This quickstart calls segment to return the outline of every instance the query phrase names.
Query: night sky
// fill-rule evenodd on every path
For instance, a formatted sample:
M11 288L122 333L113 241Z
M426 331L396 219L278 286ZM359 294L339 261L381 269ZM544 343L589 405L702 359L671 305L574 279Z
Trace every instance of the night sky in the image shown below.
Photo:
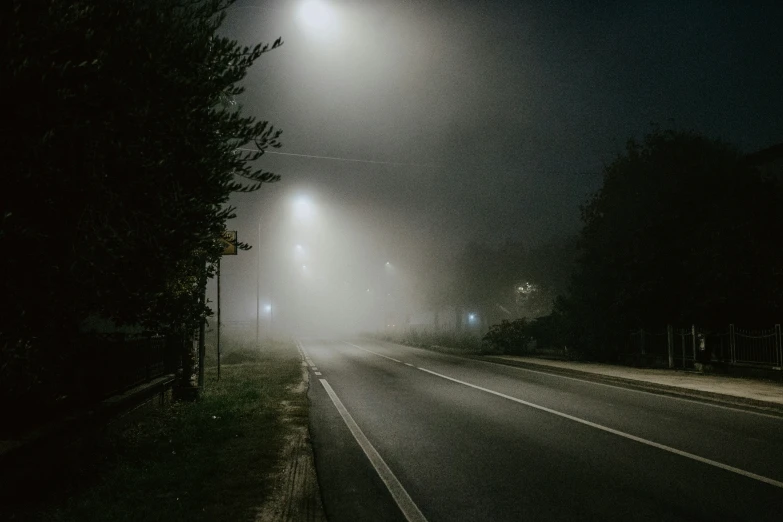
M591 2L330 1L337 26L325 35L301 22L295 2L243 2L231 10L223 31L245 43L283 37L286 45L261 59L247 78L244 104L249 112L284 129L284 147L281 152L432 165L428 166L380 165L278 156L265 158L263 165L284 176L280 187L307 184L345 206L371 207L416 232L452 239L535 240L578 230L578 204L599 187L601 167L612 159L629 137L642 135L655 123L691 129L730 141L749 151L783 141L783 3L707 1Z
M282 181L257 193L234 197L240 218L228 227L240 229L240 239L251 240L258 220L272 221L281 201L297 193L308 193L349 219L360 220L380 241L383 253L448 247L445 251L471 240L538 242L574 234L579 230L579 205L600 187L602 167L613 159L630 137L641 137L655 125L693 130L729 141L748 153L783 141L783 2L673 1L638 2L510 1L366 1L324 0L334 20L329 25L308 25L300 15L301 1L242 1L230 10L222 32L247 45L283 36L284 46L261 58L244 81L247 90L240 101L248 112L283 129L283 153L409 164L378 164L269 154L260 165L282 176Z

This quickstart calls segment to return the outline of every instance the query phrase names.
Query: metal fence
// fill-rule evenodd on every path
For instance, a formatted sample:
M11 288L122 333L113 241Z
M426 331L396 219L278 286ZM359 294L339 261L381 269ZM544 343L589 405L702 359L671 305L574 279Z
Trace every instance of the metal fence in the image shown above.
M774 370L783 370L783 338L780 325L776 325L772 328L760 330L745 330L736 328L732 323L726 330L714 330L698 328L694 325L689 328L677 329L670 327L655 331L642 329L630 331L627 353L668 362L668 367L693 367L695 362L712 362Z
M78 365L73 374L76 378L72 384L75 394L94 400L119 393L169 373L173 373L181 367L182 350L176 341L162 336L125 337L104 336L84 339L79 350Z
M781 329L780 324L769 330L745 330L735 329L731 324L730 331L731 344L730 357L730 362L737 364L746 364L761 365L780 370L783 365L783 353L781 349Z

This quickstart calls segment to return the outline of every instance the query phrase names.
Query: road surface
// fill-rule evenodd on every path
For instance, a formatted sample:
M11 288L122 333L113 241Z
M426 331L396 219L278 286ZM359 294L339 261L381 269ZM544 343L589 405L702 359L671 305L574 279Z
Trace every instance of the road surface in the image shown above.
M732 520L783 520L783 418L459 357L387 343L301 339L301 347L310 368L311 432L325 509L331 522L414 521L651 520L727 521Z

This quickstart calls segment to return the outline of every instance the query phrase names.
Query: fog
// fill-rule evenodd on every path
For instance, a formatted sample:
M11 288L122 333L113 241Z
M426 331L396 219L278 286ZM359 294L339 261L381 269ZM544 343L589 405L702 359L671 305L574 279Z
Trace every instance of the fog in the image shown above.
M531 246L570 238L579 231L579 205L600 186L602 167L613 159L628 138L646 133L651 123L669 124L724 138L750 151L775 143L783 133L783 120L763 116L783 113L783 99L774 90L783 83L774 20L782 19L781 7L714 6L712 2L660 2L652 9L640 3L602 2L588 6L581 2L355 1L283 1L241 2L229 9L222 33L249 45L283 36L284 46L261 58L244 81L246 91L237 101L250 113L283 129L283 148L264 155L258 165L282 176L282 181L231 199L239 216L227 225L254 248L222 260L222 319L227 331L342 333L429 323L426 289L433 275L449 269L449 263L469 241L496 245L513 242ZM302 197L310 203L307 217L296 213ZM213 280L208 291L214 305L216 290Z
M252 244L254 248L235 256L224 256L221 266L221 307L224 312L222 321L228 330L251 332L256 328L256 312L260 315L257 327L260 334L340 335L398 327L411 321L411 315L423 307L422 296L415 291L414 286L421 260L410 254L421 251L412 241L367 209L346 207L325 195L302 188L283 192L264 210L269 217L258 224L255 232L249 226L244 237L240 234L239 240ZM212 285L212 299L216 300L216 285ZM254 290L258 273L258 292Z

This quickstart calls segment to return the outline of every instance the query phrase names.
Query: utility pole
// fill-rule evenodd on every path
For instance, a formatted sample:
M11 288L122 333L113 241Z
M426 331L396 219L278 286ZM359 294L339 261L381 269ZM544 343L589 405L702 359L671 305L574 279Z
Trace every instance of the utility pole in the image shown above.
M221 308L220 301L221 303L220 280L220 271L221 263L220 258L218 258L217 265L217 321L216 330L217 338L216 342L217 354L217 377L220 381L220 374L221 370L220 361L221 350L220 343Z
M256 349L260 346L260 295L260 272L261 262L260 258L261 254L260 250L261 240L261 223L259 218L258 225L258 240L256 245L257 251L256 258L257 256L256 277Z
M202 317L199 327L198 364L198 387L201 393L204 391L205 377L204 369L205 349L205 333L206 317ZM207 275L206 261L203 262L203 270L201 280L201 293L200 302L202 313L206 303L206 293Z

